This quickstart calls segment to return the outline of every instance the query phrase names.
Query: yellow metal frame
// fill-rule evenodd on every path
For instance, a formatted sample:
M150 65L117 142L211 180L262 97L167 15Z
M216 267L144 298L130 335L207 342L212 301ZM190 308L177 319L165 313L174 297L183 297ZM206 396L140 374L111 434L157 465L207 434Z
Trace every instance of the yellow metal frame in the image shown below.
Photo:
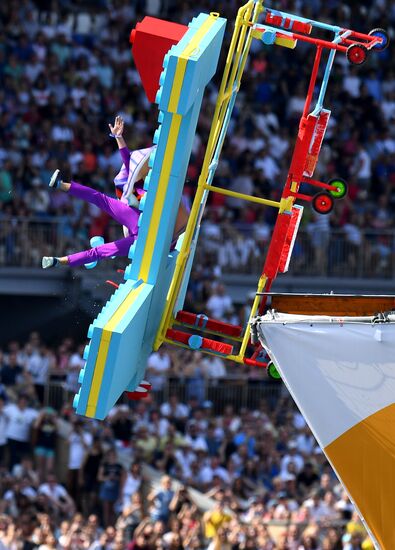
M230 100L235 90L239 90L242 77L254 35L254 27L263 8L263 0L249 0L238 12L219 91L206 151L194 201L191 210L181 249L177 259L174 276L169 290L166 305L154 345L154 349L158 349L163 342L187 348L189 346L168 339L166 335L167 329L174 324L173 311L182 282L194 233L198 220L205 192L214 192L260 204L277 208L281 212L292 207L292 203L281 201L280 202L252 196L213 186L208 183L210 168L218 146L223 147L220 138ZM241 344L238 355L230 355L226 358L242 364L250 336L250 326L248 322L242 338L237 339ZM263 291L267 280L266 276L262 275L259 280L255 299L252 308L249 321L256 315L261 298L258 294ZM207 349L204 353L211 353Z
M204 189L220 194L232 197L239 198L251 202L257 203L262 205L275 207L279 209L282 207L280 202L253 196L249 195L210 185L204 183Z

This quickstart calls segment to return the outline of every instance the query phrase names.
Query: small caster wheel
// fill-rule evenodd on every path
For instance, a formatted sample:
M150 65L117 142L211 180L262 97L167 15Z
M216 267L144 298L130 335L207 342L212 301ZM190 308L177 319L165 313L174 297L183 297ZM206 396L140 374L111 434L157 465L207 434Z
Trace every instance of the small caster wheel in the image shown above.
M364 45L360 44L353 44L348 47L346 54L347 58L351 64L357 65L361 65L365 62L367 58L368 50Z
M341 178L334 178L329 181L328 184L337 188L336 190L329 190L329 194L334 198L336 199L340 199L347 195L348 188L347 183Z
M281 376L276 367L272 361L271 360L267 366L267 371L268 377L272 379L277 381L281 380Z
M312 207L317 213L322 214L327 214L331 212L334 206L334 200L330 194L322 192L315 195L312 200Z
M377 44L371 49L373 49L381 51L385 50L389 45L390 39L387 31L381 28L375 28L369 32L369 36L372 36L382 38L382 40L381 44Z

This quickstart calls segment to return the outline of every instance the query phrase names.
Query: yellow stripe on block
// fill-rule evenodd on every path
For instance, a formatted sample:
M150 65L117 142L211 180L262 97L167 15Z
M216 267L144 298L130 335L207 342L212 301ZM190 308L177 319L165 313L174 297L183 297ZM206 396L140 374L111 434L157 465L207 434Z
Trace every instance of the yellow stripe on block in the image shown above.
M140 286L132 290L119 308L118 308L104 327L102 331L102 335L93 375L92 383L85 414L89 417L94 417L96 413L96 409L103 378L108 352L110 346L112 334L121 320L138 296L142 290L143 285Z
M146 281L148 277L154 251L154 247L159 226L161 214L167 192L168 182L170 175L182 119L182 115L173 114L167 145L159 178L159 183L152 214L145 248L140 270L139 277ZM175 111L178 105L186 69L187 61L199 45L201 41L217 19L217 15L210 15L205 21L189 43L180 55L178 61L170 98L169 103L169 111Z
M95 418L97 403L101 385L109 348L111 339L111 333L109 333L103 329L99 348L94 369L93 378L86 408L85 416Z
M154 207L151 216L150 223L143 256L140 269L139 278L145 281L147 281L154 252L154 247L159 227L162 212L167 192L168 184L179 134L182 119L182 115L173 114L165 153L160 174L155 200Z
M179 103L180 93L183 83L188 59L198 47L202 39L218 18L216 15L210 15L205 21L179 56L170 97L168 108L168 111L175 112Z

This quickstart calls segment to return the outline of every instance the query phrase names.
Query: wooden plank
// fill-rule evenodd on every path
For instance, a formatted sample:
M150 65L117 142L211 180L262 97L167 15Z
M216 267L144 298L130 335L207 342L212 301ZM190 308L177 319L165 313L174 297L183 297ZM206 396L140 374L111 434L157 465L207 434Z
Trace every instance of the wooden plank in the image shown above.
M381 312L385 312L395 310L395 296L341 295L331 295L323 294L319 295L303 294L270 294L271 298L271 308L282 313L308 315L351 316L371 316Z

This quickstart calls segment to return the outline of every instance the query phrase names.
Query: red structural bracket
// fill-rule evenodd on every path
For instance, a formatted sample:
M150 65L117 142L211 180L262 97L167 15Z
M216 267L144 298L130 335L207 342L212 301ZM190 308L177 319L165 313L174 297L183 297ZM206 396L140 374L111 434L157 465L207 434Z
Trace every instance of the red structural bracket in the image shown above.
M304 169L304 175L307 176L312 177L315 170L324 137L328 124L330 116L330 111L326 110L322 110L316 122L313 134L310 145L310 148L308 152Z
M291 212L279 213L273 232L268 251L264 267L263 272L269 279L273 279L276 277L279 270L282 254L287 237L289 228L292 218Z
M243 361L245 365L250 366L257 367L266 368L268 364L268 362L264 362L253 360L255 359L244 358Z
M231 355L233 352L233 346L229 344L221 342L216 341L181 331L172 329L168 329L166 333L167 338L176 342L179 342L194 349L201 349L214 352L223 355ZM199 339L199 345L196 345L192 339Z
M285 273L288 269L290 259L292 254L293 248L298 230L300 222L302 215L303 209L299 208L293 207L290 221L287 232L286 237L281 253L278 270L281 273Z
M163 60L165 55L173 45L177 44L188 30L187 26L147 16L141 22L136 24L136 28L131 31L130 38L130 42L132 45L132 52L137 69L141 78L142 84L148 99L152 104L155 100L156 94L159 88L159 81L161 73L163 69Z
M191 313L184 311L179 311L176 316L176 321L177 321L190 326L193 326L202 330L206 329L220 333L230 336L236 337L240 337L243 331L242 327L209 318L202 314L197 314Z
M304 22L298 21L288 17L283 17L279 15L274 14L267 10L265 21L268 24L277 26L282 27L285 29L303 33L310 34L312 30L312 25Z

